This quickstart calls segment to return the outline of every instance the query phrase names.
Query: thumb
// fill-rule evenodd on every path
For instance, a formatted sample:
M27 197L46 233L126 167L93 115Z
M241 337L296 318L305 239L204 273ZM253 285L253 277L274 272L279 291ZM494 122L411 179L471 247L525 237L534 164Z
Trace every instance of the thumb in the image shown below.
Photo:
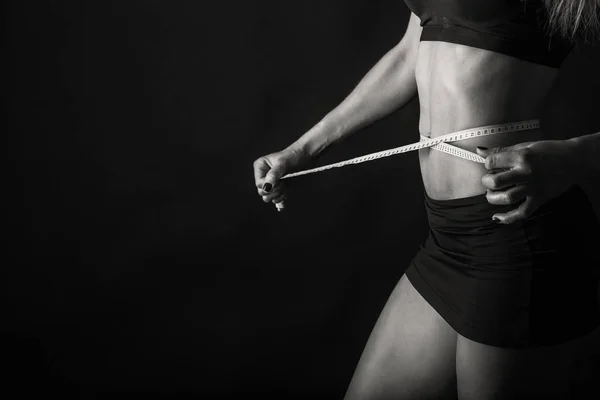
M285 172L285 167L284 163L278 162L273 164L272 168L269 170L264 179L263 186L263 190L266 192L270 192L273 187L275 187Z
M477 154L483 157L487 157L487 156L503 152L513 151L522 149L531 146L534 142L525 142L519 143L509 146L503 147L497 147L489 149L487 147L479 146L476 147Z
M490 149L486 147L481 146L477 146L476 150L477 154L485 158L489 156L490 155L498 153L502 151L503 149L502 147L498 147Z

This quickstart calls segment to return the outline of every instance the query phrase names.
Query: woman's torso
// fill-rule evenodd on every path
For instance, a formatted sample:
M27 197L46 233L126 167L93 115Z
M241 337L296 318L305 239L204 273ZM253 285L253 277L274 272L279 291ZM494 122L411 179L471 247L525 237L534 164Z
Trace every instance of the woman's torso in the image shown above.
M552 47L541 26L543 9L541 0L524 2L517 0L491 0L484 4L475 0L453 0L442 2L431 0L405 0L410 8L420 19L423 30L418 50L416 77L420 106L420 134L433 138L460 130L488 125L515 122L540 118L544 99L557 74L559 63L570 46L562 47L561 40L553 39ZM421 170L426 191L433 199L452 199L485 193L480 178L487 172L482 164L466 160L434 150L425 149L420 151ZM457 142L453 145L475 152L476 146L494 147L541 139L543 135L539 130L500 134Z
M420 42L416 73L420 110L419 128L421 135L433 138L455 131L487 125L539 119L544 99L557 73L557 69L527 62L502 54L452 43L428 41ZM484 165L430 149L422 149L420 153L421 170L425 189L429 196L436 199L451 199L480 194L486 192L480 180L486 172ZM544 136L539 129L490 136L457 142L452 145L476 152L476 146L492 147L503 146L540 139Z

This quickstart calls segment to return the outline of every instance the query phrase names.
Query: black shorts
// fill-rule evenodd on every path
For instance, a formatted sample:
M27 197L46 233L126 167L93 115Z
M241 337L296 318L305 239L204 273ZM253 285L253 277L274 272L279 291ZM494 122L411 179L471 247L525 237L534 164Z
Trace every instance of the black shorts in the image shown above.
M563 343L590 332L600 324L600 310L597 293L600 267L600 226L586 194L578 187L574 187L562 195L548 202L523 222L506 225L492 221L493 214L505 212L516 207L491 205L483 195L444 201L431 199L425 193L430 232L428 237L406 271L407 277L416 289L459 334L474 341L493 346L509 348L530 348Z

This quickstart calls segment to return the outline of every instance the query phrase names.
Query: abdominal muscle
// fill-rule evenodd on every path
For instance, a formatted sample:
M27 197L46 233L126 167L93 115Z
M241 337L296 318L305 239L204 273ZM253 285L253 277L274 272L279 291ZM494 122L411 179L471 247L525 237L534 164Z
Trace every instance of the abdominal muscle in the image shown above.
M421 135L433 138L456 131L488 125L515 122L540 118L544 98L557 73L556 69L519 60L515 58L485 50L443 42L420 42L416 71L416 78L419 96L420 114L419 128ZM431 198L444 200L471 196L486 193L480 179L487 173L483 164L467 160L431 149L421 149L419 153L421 171L426 192ZM451 144L475 152L478 145L490 148L543 139L540 129L510 133L505 133L460 141Z

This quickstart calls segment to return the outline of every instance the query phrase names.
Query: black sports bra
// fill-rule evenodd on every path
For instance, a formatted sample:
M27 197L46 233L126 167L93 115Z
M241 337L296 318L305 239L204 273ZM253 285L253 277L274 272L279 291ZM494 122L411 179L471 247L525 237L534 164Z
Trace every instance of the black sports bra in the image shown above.
M421 41L440 41L465 45L501 53L534 63L558 68L571 50L573 46L564 39L547 35L544 30L546 18L543 0L404 0L412 12L420 18L422 28Z

